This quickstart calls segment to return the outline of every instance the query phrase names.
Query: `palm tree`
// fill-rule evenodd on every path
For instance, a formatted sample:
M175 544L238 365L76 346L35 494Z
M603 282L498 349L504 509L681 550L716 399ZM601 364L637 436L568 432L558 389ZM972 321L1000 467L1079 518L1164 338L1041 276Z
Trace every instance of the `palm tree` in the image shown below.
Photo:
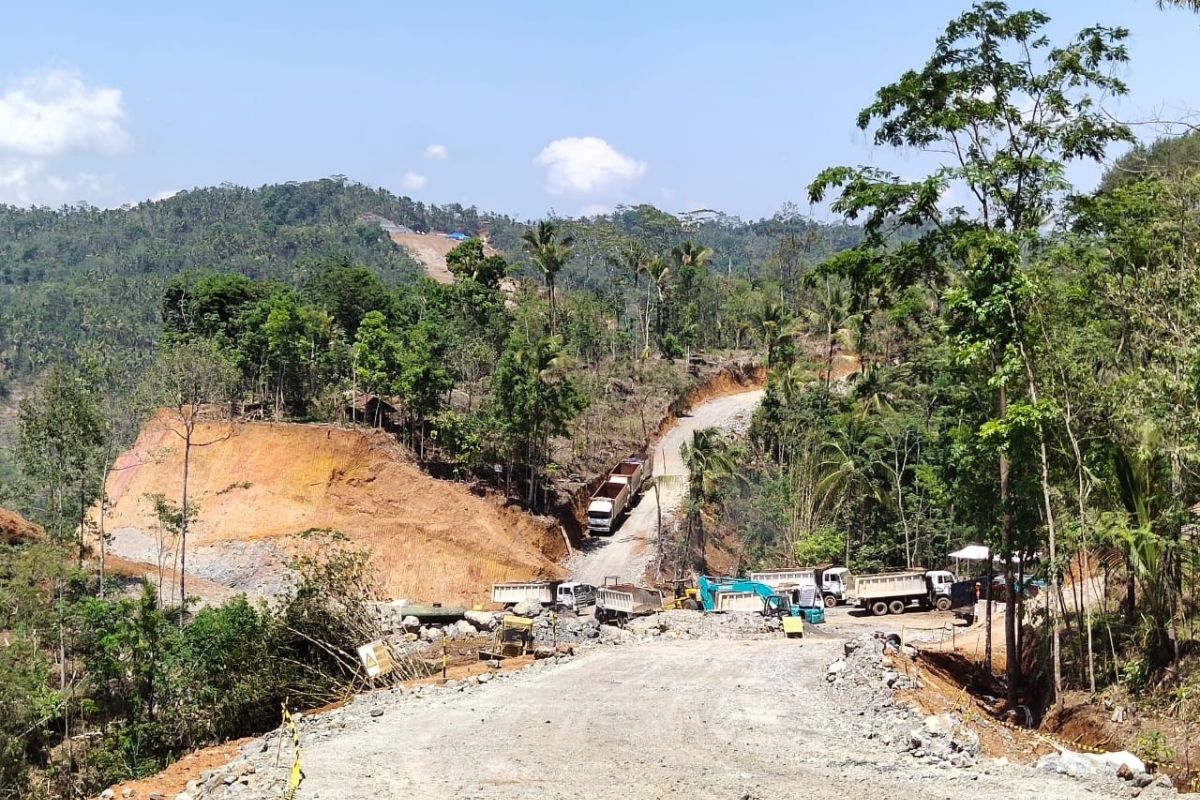
M766 349L766 361L768 368L774 366L776 352L779 346L785 343L790 336L787 309L781 301L773 297L764 297L752 313L751 318L753 330Z
M662 312L665 301L665 289L670 276L670 264L660 256L655 255L649 258L643 265L642 269L646 274L657 296L657 301L655 305L655 332L660 336L664 334L663 316ZM646 321L647 331L649 326L650 306L652 295L648 291L647 298ZM647 347L649 338L647 332Z
M821 292L810 306L801 309L801 318L809 331L823 336L827 347L826 360L826 385L830 385L835 347L839 340L844 340L849 330L855 325L858 316L852 309L851 299L842 284L827 278Z
M686 550L696 547L696 567L702 573L706 570L705 551L705 541L701 512L704 505L719 500L719 488L738 471L729 443L716 427L693 430L691 442L685 442L681 450L682 459L688 471L687 499L688 515L688 529Z
M845 416L833 439L825 444L820 468L822 477L817 489L822 503L831 508L846 502L862 504L869 498L879 498L879 491L876 479L877 453L883 446L883 441L871 424L854 416ZM851 536L847 535L845 546L845 562L849 563Z
M680 267L691 267L695 269L703 268L712 258L713 252L710 248L699 246L688 240L672 249L672 256L676 264Z
M558 274L570 259L574 240L570 235L558 238L556 225L552 222L543 220L538 223L536 227L527 230L522 234L523 246L533 262L543 273L547 285L550 308L550 332L552 336L555 331L555 281Z

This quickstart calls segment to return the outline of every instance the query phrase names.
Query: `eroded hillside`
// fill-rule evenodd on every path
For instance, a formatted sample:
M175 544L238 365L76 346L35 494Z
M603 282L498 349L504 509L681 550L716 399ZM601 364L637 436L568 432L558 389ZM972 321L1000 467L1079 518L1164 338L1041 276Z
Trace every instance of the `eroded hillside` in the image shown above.
M369 550L383 595L423 601L466 602L482 600L492 581L563 575L556 562L566 554L561 533L524 514L475 495L460 484L434 480L406 460L405 452L386 436L368 431L316 425L206 422L196 430L190 468L190 491L199 513L188 542L188 573L252 594L272 594L286 586L289 557L327 539L303 534L318 528L340 531L352 546ZM118 460L107 487L112 503L105 525L113 534L112 553L154 566L163 559L169 571L175 557L171 552L160 559L160 531L151 497L156 494L179 500L183 457L182 441L162 419L148 423L133 448Z

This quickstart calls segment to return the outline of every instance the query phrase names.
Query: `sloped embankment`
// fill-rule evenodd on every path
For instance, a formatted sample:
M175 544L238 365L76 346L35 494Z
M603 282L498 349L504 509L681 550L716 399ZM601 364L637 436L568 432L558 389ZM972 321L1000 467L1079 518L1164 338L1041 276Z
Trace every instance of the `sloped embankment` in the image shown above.
M474 495L460 484L433 479L405 459L407 454L382 433L317 425L207 422L198 427L193 441L207 444L192 448L190 490L199 512L187 548L188 573L253 594L272 594L286 585L288 556L312 545L313 539L299 534L312 529L333 529L344 533L350 545L369 551L383 595L425 601L464 602L484 600L493 581L562 576L564 572L555 562L566 554L561 534L527 515ZM127 559L155 565L160 558L159 533L149 496L158 493L178 501L182 469L183 443L162 420L149 422L133 448L117 462L107 489L113 503L105 525L114 535L111 552Z

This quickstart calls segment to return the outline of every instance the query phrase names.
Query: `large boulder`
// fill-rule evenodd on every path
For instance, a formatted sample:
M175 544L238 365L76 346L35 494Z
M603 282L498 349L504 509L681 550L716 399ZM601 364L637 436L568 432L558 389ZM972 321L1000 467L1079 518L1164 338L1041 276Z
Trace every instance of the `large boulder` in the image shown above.
M458 638L467 638L476 636L478 631L475 625L469 621L464 619L456 622L452 627L455 628Z
M469 610L464 613L465 620L471 624L479 631L490 631L494 629L496 625L496 621L494 616L491 612Z
M410 615L403 617L400 624L401 629L407 632L415 632L420 630L422 626L420 621L417 617Z
M522 601L514 606L512 613L518 616L529 618L536 618L543 613L543 607L538 601Z

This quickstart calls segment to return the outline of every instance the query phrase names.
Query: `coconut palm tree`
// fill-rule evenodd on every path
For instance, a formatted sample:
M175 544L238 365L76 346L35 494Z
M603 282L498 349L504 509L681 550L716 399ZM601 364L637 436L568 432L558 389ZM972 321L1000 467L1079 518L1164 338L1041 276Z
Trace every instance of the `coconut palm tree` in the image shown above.
M775 366L775 357L780 346L786 344L791 334L789 330L788 310L779 299L774 297L764 297L753 311L751 317L752 330L757 338L762 342L766 352L766 361L768 368Z
M550 334L555 335L555 283L557 275L570 259L574 240L570 235L559 238L556 226L553 222L542 220L535 227L527 230L522 235L523 246L533 262L542 272L546 282L550 307Z
M705 572L705 538L701 513L704 504L718 501L720 487L737 473L737 467L729 442L716 427L693 430L691 441L685 442L681 450L682 459L688 471L687 498L687 541L685 552L694 547L696 551L696 567L701 572Z
M838 342L846 339L849 330L855 326L858 316L852 309L851 298L841 283L826 278L824 285L812 304L801 309L800 321L808 332L820 335L824 338L826 346L826 385L830 385L835 346Z

